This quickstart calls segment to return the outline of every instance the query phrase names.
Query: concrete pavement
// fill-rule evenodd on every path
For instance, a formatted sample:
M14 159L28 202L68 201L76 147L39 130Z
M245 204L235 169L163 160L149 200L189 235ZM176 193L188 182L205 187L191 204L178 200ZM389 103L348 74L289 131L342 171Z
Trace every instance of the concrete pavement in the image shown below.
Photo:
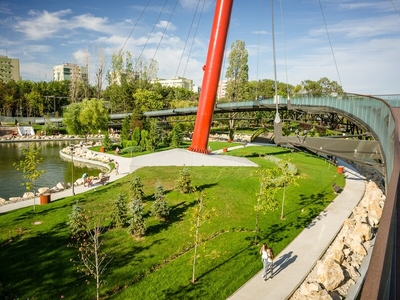
M260 261L260 271L242 287L227 299L234 300L245 300L268 299L277 300L289 298L312 269L317 261L324 253L340 230L344 222L351 214L353 209L363 197L365 190L364 178L351 166L345 163L341 162L344 167L346 178L346 184L343 190L327 208L283 250L276 257L274 263L274 279L264 282L261 276L262 265ZM150 166L257 166L252 162L244 158L216 154L217 151L209 155L200 154L181 149L174 149L157 153L131 158L126 158L119 156L104 154L111 157L119 163L119 174L110 173L110 182L119 179L141 167ZM0 213L33 205L33 199L1 206ZM69 189L51 195L51 202L71 195L73 190ZM97 186L90 187L76 186L75 194L83 193ZM35 204L39 204L38 196ZM244 146L237 146L233 148L239 148Z
M353 167L345 163L341 162L344 167L346 178L346 184L343 190L325 210L320 213L318 217L313 220L289 245L278 254L275 253L274 268L274 279L268 279L265 283L261 276L261 270L242 287L227 299L231 300L249 300L264 299L279 300L288 299L308 275L317 261L324 253L339 232L344 222L351 214L353 209L363 197L365 190L365 186L364 177L359 174ZM261 261L260 262L260 268L262 268Z

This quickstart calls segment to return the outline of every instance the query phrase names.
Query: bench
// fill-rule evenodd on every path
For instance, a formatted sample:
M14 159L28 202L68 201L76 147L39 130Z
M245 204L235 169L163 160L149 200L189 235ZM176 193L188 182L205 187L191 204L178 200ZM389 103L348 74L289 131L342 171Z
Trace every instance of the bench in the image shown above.
M336 185L335 181L332 185L332 188L335 193L336 194L337 194L341 191L341 187L337 185Z
M109 181L110 176L106 176L102 177L97 183L100 184L105 185L107 181Z

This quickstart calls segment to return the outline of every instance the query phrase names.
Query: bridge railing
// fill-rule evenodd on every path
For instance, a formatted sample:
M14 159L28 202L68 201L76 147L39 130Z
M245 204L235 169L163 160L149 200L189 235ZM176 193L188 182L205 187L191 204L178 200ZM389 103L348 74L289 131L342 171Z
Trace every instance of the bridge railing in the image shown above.
M341 111L351 115L358 119L369 128L375 137L380 142L384 156L384 162L386 169L386 179L389 183L392 174L394 161L394 142L393 137L396 124L392 114L390 105L385 101L381 99L366 96L350 94L346 94L340 97L308 97L294 98L290 100L292 107L300 107L303 109L308 106L313 107L323 107L330 108L337 111Z
M345 112L360 120L369 127L380 144L384 158L384 162L386 169L386 199L371 259L361 297L362 300L376 299L396 299L400 293L399 271L400 269L400 257L398 247L400 239L399 221L400 211L399 205L400 197L400 165L399 150L400 119L387 101L373 97L350 94L347 94L341 97L325 97L319 98L309 97L295 98L290 100L293 107L301 106L303 110L308 106L328 107L333 110ZM393 102L397 99L389 99Z

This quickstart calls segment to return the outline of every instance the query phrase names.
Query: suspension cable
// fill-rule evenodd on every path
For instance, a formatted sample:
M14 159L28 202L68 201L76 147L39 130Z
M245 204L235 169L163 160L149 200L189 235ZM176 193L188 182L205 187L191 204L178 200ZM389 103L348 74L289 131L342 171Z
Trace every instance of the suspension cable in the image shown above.
M186 62L183 74L183 77L185 77L185 75L187 67L191 53L191 52L193 48L194 43L196 35L197 35L197 31L199 27L200 21L202 16L206 1L204 0L203 3L201 11L199 17L194 34L191 45L188 56Z
M170 23L170 21L173 15L178 3L178 0L176 0L174 7L168 20L168 22L165 27L161 37L155 51L153 56L152 59L154 61L155 56L158 50L162 40L165 35L165 33Z
M127 38L120 50L121 53L122 51L132 34L138 23L142 17L149 4L151 0L148 0L148 1L145 6L139 17L134 25Z
M259 5L258 30L258 39L257 56L256 75L256 82L257 80L255 100L259 99L258 98L259 79L259 62L260 44L261 26L261 6L262 0L259 1Z
M178 75L179 69L182 61L189 38L190 34L192 30L196 15L199 7L200 1L198 1L195 12L193 16L191 24L185 41L184 47L182 51L182 52L178 65L175 75L175 79Z
M137 64L140 60L141 56L142 57L144 50L146 47L149 41L149 40L153 33L156 26L157 25L160 18L163 12L168 1L169 0L166 0L159 14L155 23L154 24L152 29L147 38L145 45L144 45L140 54L135 64L134 70L136 70Z
M329 33L326 22L324 14L321 3L321 1L319 0L319 3L321 11L325 26L331 50L335 65L339 81L340 86L342 86L341 80L337 64L332 45Z
M290 96L288 78L287 62L286 55L286 46L285 37L284 22L282 4L282 0L280 0L280 5L281 23L283 36L284 50L285 71L286 73L286 81L287 95L287 99L290 100Z
M276 59L275 40L274 20L274 8L273 1L275 0L272 0L270 1L271 5L271 12L272 30L272 37L273 51L274 69L274 85L275 97L277 94L277 76Z
M394 0L390 0L390 1L392 4L395 10L399 15L400 17L400 12L399 11L395 5L393 1Z

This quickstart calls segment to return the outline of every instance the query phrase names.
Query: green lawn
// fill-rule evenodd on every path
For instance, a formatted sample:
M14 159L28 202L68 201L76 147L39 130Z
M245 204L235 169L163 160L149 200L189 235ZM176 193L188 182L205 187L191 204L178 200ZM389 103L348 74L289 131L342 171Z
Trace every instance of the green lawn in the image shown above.
M258 252L259 246L254 244L255 215L254 207L259 186L259 175L255 172L275 165L259 156L270 154L280 157L286 155L299 170L299 186L287 187L285 201L285 220L280 220L281 209L261 215L259 239L269 242L276 255L297 236L330 202L335 196L330 185L335 182L343 188L345 181L343 175L336 172L336 168L319 158L302 153L291 153L285 149L276 147L247 147L227 153L247 157L258 164L260 168L246 167L189 167L194 185L204 190L207 209L215 209L210 222L201 226L201 234L205 242L199 249L197 260L196 283L191 285L194 233L190 230L192 215L196 205L194 194L182 195L173 189L182 167L145 167L117 181L79 195L62 199L47 205L37 206L35 212L29 207L0 215L0 253L1 269L0 278L4 291L0 293L12 299L60 299L95 299L95 284L86 285L84 277L76 271L70 259L76 259L77 249L66 247L70 240L67 222L73 203L78 199L105 227L103 251L114 257L102 278L106 281L101 290L102 299L225 299L262 268ZM131 237L125 229L108 229L110 204L119 194L125 194L129 200L131 179L136 175L140 177L146 191L145 212L147 231L146 236L139 240ZM149 216L149 209L153 200L154 186L159 179L166 190L166 200L172 208L170 218L164 222ZM277 194L280 202L283 195Z

